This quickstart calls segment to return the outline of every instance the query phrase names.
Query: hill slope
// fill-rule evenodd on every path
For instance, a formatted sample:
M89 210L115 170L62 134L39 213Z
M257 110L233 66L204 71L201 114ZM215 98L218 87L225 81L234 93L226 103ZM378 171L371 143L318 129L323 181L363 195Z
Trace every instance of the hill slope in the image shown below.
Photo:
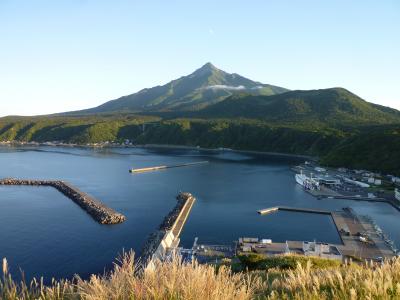
M217 68L210 63L209 62L191 74L172 81L164 85L142 90L136 93L119 98L105 103L97 107L80 111L66 113L69 114L87 114L98 113L121 112L164 111L175 110L196 110L211 104L219 102L227 97L240 92L244 92L254 95L272 95L288 91L287 89L250 80L237 74L229 74Z
M364 100L352 93L342 88L332 88L328 89L299 91L291 91L277 95L267 96L235 95L228 98L221 102L201 110L197 115L206 118L238 118L259 119L271 122L286 123L317 123L329 125L340 125L381 124L400 123L400 112L394 109L370 103Z

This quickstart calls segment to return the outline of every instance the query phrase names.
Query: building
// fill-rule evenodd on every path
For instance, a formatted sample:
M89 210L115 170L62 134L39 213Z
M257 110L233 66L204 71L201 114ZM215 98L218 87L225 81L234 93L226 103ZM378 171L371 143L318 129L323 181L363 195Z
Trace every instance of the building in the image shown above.
M398 177L393 176L391 179L393 183L400 183L400 178Z
M246 252L257 253L269 256L281 255L290 254L294 254L319 257L323 258L330 259L342 260L342 255L338 248L334 245L326 243L311 242L305 241L287 241L283 243L277 243L273 242L269 239L263 240L259 240L256 238L239 238L239 251Z
M400 200L400 189L398 188L396 188L395 191L395 197L399 202Z
M328 185L326 186L335 185L340 185L341 183L340 179L331 176L325 175L327 176L320 176L316 178L320 185Z
M325 243L309 242L304 241L306 242L303 242L303 251L305 256L314 256L324 258L342 260L342 255L338 248L336 246L329 244Z

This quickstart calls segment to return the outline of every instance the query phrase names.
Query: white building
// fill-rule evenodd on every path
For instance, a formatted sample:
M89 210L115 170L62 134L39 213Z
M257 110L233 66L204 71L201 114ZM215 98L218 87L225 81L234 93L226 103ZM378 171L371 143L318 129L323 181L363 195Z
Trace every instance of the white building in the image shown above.
M392 178L392 182L395 183L400 183L400 178L398 177L393 176Z
M333 259L342 260L342 255L338 248L336 246L329 244L325 243L311 242L303 242L303 251L305 256L317 256L317 257Z

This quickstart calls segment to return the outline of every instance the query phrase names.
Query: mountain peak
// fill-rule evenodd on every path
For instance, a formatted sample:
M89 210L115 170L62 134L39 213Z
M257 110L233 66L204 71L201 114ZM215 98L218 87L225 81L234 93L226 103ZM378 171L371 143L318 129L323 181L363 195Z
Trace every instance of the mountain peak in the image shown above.
M207 62L207 63L203 65L200 69L210 69L212 70L219 69L215 67L211 62Z
M211 63L209 62L208 62L201 67L193 72L193 74L199 74L199 75L212 73L220 70Z
M141 90L140 92L109 101L97 107L83 111L87 113L112 112L118 112L122 111L126 112L155 111L197 110L217 102L221 101L227 97L237 93L247 93L253 95L272 95L282 93L287 91L286 89L253 81L237 74L230 74L214 66L211 62L207 62L202 66L189 75L181 77L163 85Z

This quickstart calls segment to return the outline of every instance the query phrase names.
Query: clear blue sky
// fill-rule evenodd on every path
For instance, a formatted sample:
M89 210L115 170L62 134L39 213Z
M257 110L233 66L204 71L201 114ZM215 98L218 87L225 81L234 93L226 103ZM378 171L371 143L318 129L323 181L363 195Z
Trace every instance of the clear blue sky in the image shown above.
M143 88L161 84L189 73L209 61L225 71L238 73L252 79L293 89L307 89L340 86L348 89L369 101L400 109L400 1L345 0L341 1L186 1L52 0L0 0L0 116L12 114L29 115L66 111L92 107L114 98L135 92Z

